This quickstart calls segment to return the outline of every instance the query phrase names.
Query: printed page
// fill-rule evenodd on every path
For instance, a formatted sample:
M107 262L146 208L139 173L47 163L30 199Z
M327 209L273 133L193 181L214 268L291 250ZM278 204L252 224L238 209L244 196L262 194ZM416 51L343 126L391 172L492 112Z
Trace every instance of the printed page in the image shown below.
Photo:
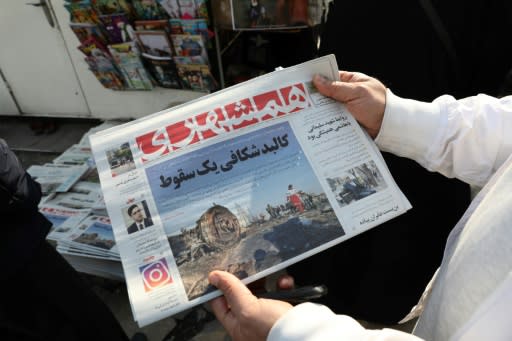
M42 192L45 195L56 192L66 192L88 171L89 166L85 164L81 165L71 165L47 163L43 165L33 165L28 168L27 171L36 181L40 183Z
M326 195L333 204L337 217L350 235L359 233L391 219L404 208L409 208L410 205L401 192L396 190L396 185L378 151L373 147L373 143L345 107L334 100L323 96L317 92L312 85L308 89L315 109L303 115L296 115L290 120L322 185L326 190Z
M66 192L58 193L54 193L45 200L43 204L78 209L91 209L103 205L102 198L101 188L99 183L83 181L78 181L75 185Z
M70 208L42 203L44 204L39 205L39 211L53 224L47 237L48 240L57 241L64 239L71 234L78 228L78 224L90 214L90 209L78 209Z
M334 56L330 55L268 74L176 107L92 135L90 141L99 174L105 202L122 262L135 321L143 326L207 301L219 295L219 291L208 285L207 276L211 270L220 269L231 272L247 283L266 276L401 214L410 208L410 204L396 185L376 147L342 105L320 95L310 83L314 74L320 73L332 79L336 78L338 70Z
M90 160L92 157L92 153L90 147L82 145L76 144L70 147L59 156L53 160L53 163L59 164L78 165L86 164L90 164Z
M59 244L73 247L76 249L80 249L87 253L94 253L101 255L109 256L111 255L115 256L119 255L118 247L117 247L109 217L93 215L90 215L81 221L75 229L69 234L59 240Z

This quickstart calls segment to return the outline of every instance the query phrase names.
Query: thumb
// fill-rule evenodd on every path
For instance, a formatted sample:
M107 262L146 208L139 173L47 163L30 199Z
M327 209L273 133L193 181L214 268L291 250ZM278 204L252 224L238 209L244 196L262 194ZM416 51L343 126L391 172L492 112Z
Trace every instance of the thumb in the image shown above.
M328 79L324 76L317 74L313 78L313 83L317 89L321 94L325 96L330 97L340 102L344 103L349 101L356 96L356 88L355 84L346 82L337 81L333 81Z
M210 272L208 278L209 282L223 292L225 298L230 309L235 313L242 311L243 307L252 304L257 299L243 283L236 277L230 273L223 271L217 271L219 270Z

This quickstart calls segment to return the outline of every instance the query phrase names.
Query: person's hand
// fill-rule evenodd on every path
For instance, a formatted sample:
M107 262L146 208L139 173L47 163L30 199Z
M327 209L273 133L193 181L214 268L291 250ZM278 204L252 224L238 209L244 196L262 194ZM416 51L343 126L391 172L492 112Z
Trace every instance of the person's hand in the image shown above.
M319 92L325 96L330 97L344 104L359 123L365 128L372 138L375 138L380 130L384 114L386 95L386 87L379 81L362 73L339 71L339 81L332 81L320 75L314 75L313 82Z
M211 307L216 317L223 326L234 341L265 340L275 322L293 306L288 303L275 300L263 299L259 299L253 295L247 287L236 277L228 272L220 271L213 271L208 275L209 282L223 292L224 296L219 297L211 301Z

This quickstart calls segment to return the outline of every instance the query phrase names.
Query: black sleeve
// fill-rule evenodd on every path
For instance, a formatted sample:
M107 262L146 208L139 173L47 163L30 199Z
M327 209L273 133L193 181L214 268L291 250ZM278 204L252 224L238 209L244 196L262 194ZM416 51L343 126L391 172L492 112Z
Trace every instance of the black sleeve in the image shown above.
M41 198L41 187L24 169L14 153L10 149L5 141L0 138L0 212L5 213L14 213L30 211L37 211L37 206Z

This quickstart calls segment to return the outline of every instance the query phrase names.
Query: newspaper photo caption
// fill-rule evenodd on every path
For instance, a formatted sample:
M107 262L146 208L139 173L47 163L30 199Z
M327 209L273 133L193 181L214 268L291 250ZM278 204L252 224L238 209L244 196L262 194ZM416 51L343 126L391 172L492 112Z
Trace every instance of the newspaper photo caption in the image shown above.
M317 72L335 80L338 74L335 58L331 54L293 67L282 69L176 107L91 135L90 141L99 174L105 202L122 262L135 320L143 326L207 301L220 293L207 285L206 274L215 268L234 272L247 283L270 274L402 214L412 206L396 185L376 147L342 105L319 94L310 81ZM293 225L300 227L295 234L314 228L319 240L288 246L278 237ZM143 217L147 225L141 230L128 230L135 220L128 213L129 208ZM235 263L228 263L227 258L236 259Z

